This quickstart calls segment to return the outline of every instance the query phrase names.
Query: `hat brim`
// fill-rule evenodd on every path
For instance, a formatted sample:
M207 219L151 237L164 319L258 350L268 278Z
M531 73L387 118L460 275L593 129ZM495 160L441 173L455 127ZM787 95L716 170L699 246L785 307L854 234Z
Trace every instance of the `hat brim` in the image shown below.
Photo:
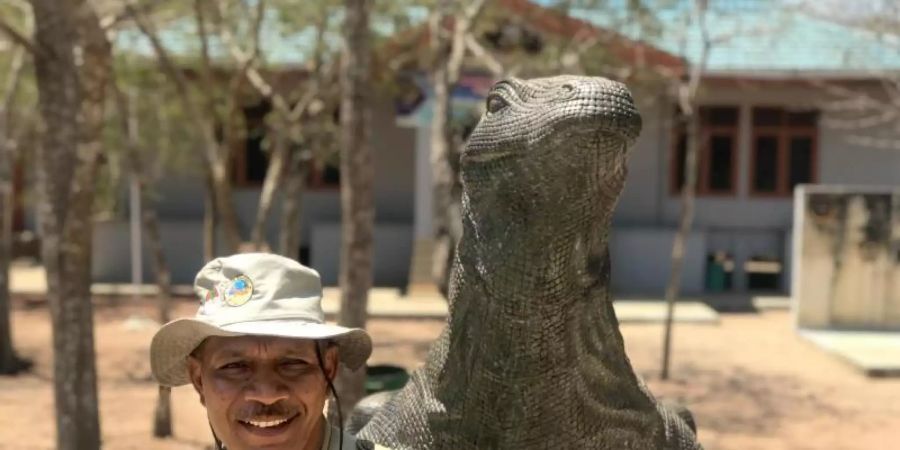
M152 339L150 350L151 369L154 376L161 385L175 387L190 383L186 358L207 338L213 336L227 337L242 336L268 336L301 339L334 341L338 346L339 360L352 370L362 367L372 352L371 338L365 330L357 328L350 328L314 322L302 319L282 319L242 322L218 326L196 319L186 318L172 321L160 328Z

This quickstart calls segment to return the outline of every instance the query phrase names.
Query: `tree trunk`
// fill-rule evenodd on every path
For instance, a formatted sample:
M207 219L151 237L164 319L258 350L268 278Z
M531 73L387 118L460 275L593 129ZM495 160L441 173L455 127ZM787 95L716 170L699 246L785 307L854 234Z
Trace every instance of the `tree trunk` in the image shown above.
M20 370L20 364L12 343L12 333L10 313L10 300L9 271L12 254L12 232L13 206L12 171L10 170L14 161L11 149L3 149L9 146L5 141L6 137L0 129L0 374L14 374Z
M697 27L702 43L699 61L692 66L688 77L679 81L678 90L679 106L686 132L687 144L684 169L684 183L681 194L682 206L679 219L679 227L673 243L671 261L670 274L665 292L667 309L664 331L663 351L661 366L661 379L665 380L669 378L669 372L674 308L679 294L687 241L693 222L698 173L698 156L701 144L699 112L697 106L697 98L702 77L705 70L710 49L712 44L705 21L707 0L694 0L691 15L691 23Z
M308 162L304 158L301 150L290 151L290 159L282 202L282 212L281 216L279 245L278 250L280 255L299 259L299 250L301 234L302 201L305 193Z
M459 239L462 233L461 189L458 171L459 154L454 146L453 131L451 126L452 112L451 105L452 89L458 80L466 50L466 38L470 33L471 26L483 9L486 0L474 0L467 9L450 14L452 10L460 10L458 3L453 0L441 0L429 21L431 41L431 50L434 60L431 76L434 103L431 126L431 160L433 196L433 231L435 238L432 260L432 277L445 299L448 295L450 271ZM445 29L447 19L452 17L452 32Z
M684 117L687 134L687 146L684 170L684 183L682 187L681 198L682 203L679 220L679 227L674 239L672 250L670 274L665 293L667 305L667 312L665 325L661 377L665 381L669 376L670 354L673 316L675 303L679 294L681 277L683 270L686 242L693 222L697 180L698 143L698 126L695 112L692 111Z
M368 293L372 283L372 265L374 220L375 214L373 188L374 174L371 150L369 145L371 116L370 105L371 91L369 16L372 0L345 0L344 39L341 73L341 179L342 233L339 280L341 291L341 305L338 321L340 325L351 327L366 327ZM364 367L352 372L343 367L339 374L337 386L340 394L341 410L348 414L363 395L366 372Z
M217 117L214 107L201 108L194 100L189 89L188 82L182 70L173 63L158 37L142 13L130 5L125 5L126 11L149 41L161 67L175 86L184 111L196 132L202 139L203 168L207 187L206 208L204 223L204 253L208 260L214 256L215 238L215 230L217 223L222 226L226 253L232 253L238 249L242 241L236 213L233 202L228 160L228 140L223 144L219 143L215 136L214 121L209 117ZM207 73L210 69L208 60L204 57L203 73ZM199 89L213 90L214 86L203 86ZM208 104L213 105L211 97L207 95ZM205 35L203 41L205 47Z
M164 324L170 321L171 278L169 266L162 246L159 220L156 212L148 201L150 200L149 196L145 193L142 203L145 206L142 212L142 219L144 228L153 259L153 264L158 290L158 320ZM147 192L144 188L143 192Z
M35 56L35 70L38 84L40 108L43 119L43 141L38 153L39 188L42 200L39 204L43 260L47 276L47 294L53 326L55 403L57 424L57 449L98 450L100 443L92 307L90 298L92 225L91 216L104 116L105 89L110 71L110 46L95 14L84 0L32 0L36 26L35 40L40 51ZM76 65L76 53L80 55L80 64Z
M158 311L160 323L164 324L170 321L171 278L168 264L162 248L159 221L145 187L141 189L145 196L141 203L144 207L142 214L147 240L153 256L154 268L158 290ZM154 437L162 438L172 436L171 400L171 388L164 386L160 386L154 415L153 432Z
M111 84L116 103L121 127L127 137L126 154L126 161L131 177L137 180L141 194L141 219L153 257L158 293L157 301L159 321L163 324L169 322L169 301L171 293L170 271L162 248L159 221L153 206L148 187L150 176L145 164L139 139L137 117L134 98L127 99L115 83ZM170 389L160 386L159 394L154 417L153 433L155 437L168 437L172 435L170 400Z
M12 107L15 103L15 96L24 65L24 50L18 49L14 56L6 87L0 100L0 374L14 374L28 367L27 363L18 357L13 347L10 308L11 301L9 279L12 255L13 219L15 208L13 169L18 159L17 144L10 134L11 128Z
M452 202L451 187L453 183L453 172L449 161L450 139L450 100L451 88L446 59L451 43L442 27L444 15L438 13L432 21L432 35L435 57L439 59L432 73L433 107L431 126L431 147L430 152L433 189L433 223L435 240L432 261L432 276L440 292L447 297L449 274L454 251L454 245L450 233L450 220L447 212Z
M216 233L217 213L214 187L211 178L207 175L204 185L204 198L203 231L203 247L204 261L208 262L215 258L217 254L217 248L216 244L217 238Z
M271 134L274 138L273 142L274 144L271 152L263 185L260 195L259 202L255 219L251 232L251 240L255 248L259 249L263 249L268 246L265 240L265 226L270 212L275 191L280 187L284 170L285 160L287 159L288 147L284 128L272 130Z
M210 174L213 187L212 194L216 214L217 224L222 228L226 254L231 254L238 250L242 242L236 211L234 207L231 183L228 173L229 165L222 158L218 158L210 169Z

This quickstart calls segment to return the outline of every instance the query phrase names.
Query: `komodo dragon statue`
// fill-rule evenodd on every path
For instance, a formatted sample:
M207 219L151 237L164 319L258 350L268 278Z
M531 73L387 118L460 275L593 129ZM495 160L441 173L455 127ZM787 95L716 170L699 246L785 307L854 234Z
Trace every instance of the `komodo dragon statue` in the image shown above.
M609 230L612 212L625 182L627 152L641 130L641 118L625 85L599 77L558 76L528 80L510 79L495 83L487 98L485 114L471 134L461 157L463 232L453 266L449 291L450 311L447 326L431 349L426 364L412 375L406 386L377 410L359 436L395 449L425 450L511 449L702 450L688 424L678 415L657 403L636 375L626 355L610 296Z

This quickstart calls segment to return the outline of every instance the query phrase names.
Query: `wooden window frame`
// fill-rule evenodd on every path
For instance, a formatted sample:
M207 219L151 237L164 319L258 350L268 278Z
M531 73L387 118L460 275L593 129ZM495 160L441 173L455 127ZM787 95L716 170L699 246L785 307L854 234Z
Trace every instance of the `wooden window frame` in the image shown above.
M739 136L741 108L737 105L703 105L696 112L701 115L699 134L700 142L698 150L698 167L696 196L724 198L736 196L738 191L740 148ZM709 166L711 162L711 141L713 137L729 137L733 142L730 169L731 181L731 188L727 190L716 190L710 189L710 179ZM670 148L670 168L669 172L670 184L670 195L675 196L681 195L681 188L678 184L679 175L678 170L679 163L678 146L683 132L677 124L672 131L672 144ZM734 125L711 125L702 117L703 111L714 108L734 108L738 116Z
M247 104L239 108L243 116L244 125L243 132L238 135L238 139L226 144L230 146L229 169L232 185L236 188L252 189L263 187L265 176L260 180L252 180L247 176L248 162L248 146L251 130L251 123L255 126L259 126L263 134L264 138L269 135L269 130L265 123L265 118L271 112L272 108L267 99L261 99L258 104ZM253 113L259 114L253 117ZM226 138L223 133L222 139ZM268 170L268 161L266 165Z
M249 180L247 176L247 151L246 142L241 142L232 149L231 171L232 175L231 179L233 184L236 188L252 188L261 187L263 183Z
M246 146L240 146L233 154L231 172L232 170L232 183L235 188L262 188L264 181L253 181L248 179L246 175ZM317 161L311 163L309 170L306 176L306 185L305 189L311 191L327 192L340 190L340 184L329 184L324 181L325 164L321 162ZM286 165L282 167L282 176L288 171Z
M793 191L790 186L789 159L790 139L794 137L807 137L811 139L810 158L810 179L807 183L816 183L818 179L818 125L788 125L787 120L788 111L784 106L774 105L754 105L751 109L751 144L750 170L748 178L749 184L749 193L752 197L763 198L784 198L793 196ZM757 190L755 184L755 178L757 162L757 138L762 136L775 136L777 144L776 152L777 170L776 189L770 192ZM755 125L752 120L755 109L778 109L781 113L781 120L779 125Z
M329 184L324 181L325 163L321 161L316 161L311 164L311 167L307 178L307 189L321 192L340 191L340 183L336 184ZM339 166L337 170L341 170Z

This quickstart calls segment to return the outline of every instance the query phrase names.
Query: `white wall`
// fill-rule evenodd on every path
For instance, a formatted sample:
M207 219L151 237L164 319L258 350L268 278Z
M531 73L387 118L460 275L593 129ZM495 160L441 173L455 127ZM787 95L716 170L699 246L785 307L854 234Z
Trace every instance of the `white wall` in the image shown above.
M737 160L739 165L736 195L724 197L697 197L693 230L707 235L707 251L724 250L734 257L737 268L734 282L738 290L747 284L742 263L753 256L782 256L785 270L782 276L783 289L788 290L790 271L788 266L790 250L793 204L792 197L770 198L757 197L750 194L751 138L751 115L753 106L815 107L823 100L820 90L802 82L782 83L778 84L748 81L707 83L701 91L701 104L738 106L740 110ZM680 208L680 199L670 193L670 162L673 101L660 94L653 97L647 94L636 93L645 123L644 130L631 155L628 179L615 216L615 224L620 227L641 227L654 226L664 230L676 227ZM849 132L828 127L828 120L834 116L823 115L820 127L816 168L819 183L892 186L900 186L900 150L872 149L847 142ZM620 285L636 285L635 280L616 280L616 277L627 277L629 273L620 271L613 278ZM658 99L656 104L647 105L648 99ZM883 130L864 130L876 135ZM660 249L656 255L668 254Z
M670 133L668 119L664 116L672 110L666 104L664 91L635 91L634 96L643 120L642 132L629 153L628 164L628 174L625 186L619 200L613 219L615 225L634 226L651 226L661 223L664 196L663 187L667 180L664 170L664 161L668 156L668 140L666 136Z
M671 251L675 233L673 229L627 227L629 228L614 228L611 234L610 251L613 292L618 295L645 295L658 298L664 295L670 271ZM704 233L692 232L686 244L686 252L681 284L681 292L688 295L697 294L703 292L706 250L706 241Z
M124 221L103 221L94 224L92 267L93 281L98 282L112 282L119 283L131 281L130 250L130 225ZM163 250L170 268L173 284L192 284L194 276L203 263L203 243L202 228L194 221L168 221L160 223ZM145 283L155 283L151 250L144 235L142 262L143 273L142 278Z
M749 194L751 145L750 115L753 105L814 106L820 92L799 82L775 87L771 84L731 82L705 85L700 103L715 105L736 105L741 108L738 159L740 165L737 194L729 197L699 197L696 204L695 235L689 248L690 270L700 271L686 276L684 288L701 287L706 251L725 250L733 254L738 265L755 254L786 254L792 221L792 198L756 198ZM635 97L644 120L643 132L629 155L629 174L614 217L614 269L614 287L621 292L645 293L657 291L666 278L671 242L667 236L676 225L680 207L679 199L669 192L672 113L675 103L661 91L635 91ZM377 223L396 231L410 225L410 234L421 239L431 236L431 202L428 128L397 128L389 104L384 103L373 116L375 121L373 140L375 154ZM852 145L845 140L846 133L821 125L820 129L817 168L819 182L864 185L900 185L900 151L878 150ZM195 222L198 228L202 214L203 192L199 177L191 179L172 177L160 185L161 202L159 211L165 221ZM328 228L340 222L340 203L338 190L307 192L303 205L303 242L322 258L322 252L337 251L332 238L317 243L312 234L317 226ZM235 192L235 201L245 233L255 215L258 188L237 188ZM122 263L103 266L108 273L128 265L127 245L118 248ZM278 207L270 219L268 234L271 243L277 239ZM408 265L391 262L393 268L405 277ZM196 250L179 247L185 255L182 260L191 261ZM735 282L739 287L743 283L742 274L737 274ZM401 241L395 236L386 239L395 242Z
M373 278L375 286L390 286L403 287L407 286L413 239L413 226L408 224L393 224L389 225L376 225L374 239L374 255ZM313 226L311 232L311 246L310 265L318 271L324 285L337 285L341 244L340 223L321 223Z
M415 166L415 130L397 127L394 123L393 105L381 102L374 111L371 143L374 159L375 183L376 223L383 227L405 226L411 229L414 211L413 205ZM157 210L161 220L163 244L172 263L173 281L180 283L191 283L194 275L202 265L202 242L203 192L202 175L172 175L156 185ZM99 224L95 232L95 256L93 270L95 281L126 282L130 280L130 263L127 221L121 220ZM303 197L301 222L302 230L301 245L309 245L311 251L328 251L337 254L338 248L328 243L318 243L312 239L313 229L320 224L335 224L341 221L340 194L338 189L308 190ZM242 233L246 237L256 215L260 186L246 187L235 186L233 190L234 203ZM279 232L280 204L277 197L266 228L266 236L271 245L276 246ZM151 279L150 264L145 262L145 279ZM409 263L401 272L405 276ZM122 194L127 203L127 191Z

